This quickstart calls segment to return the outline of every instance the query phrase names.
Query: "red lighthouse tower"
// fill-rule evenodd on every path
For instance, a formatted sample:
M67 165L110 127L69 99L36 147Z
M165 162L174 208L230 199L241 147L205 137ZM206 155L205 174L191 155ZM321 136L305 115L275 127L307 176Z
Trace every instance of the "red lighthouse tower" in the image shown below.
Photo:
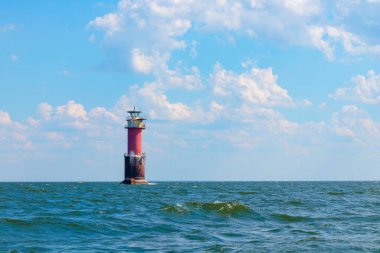
M145 153L142 152L142 130L145 129L144 118L140 117L141 111L136 111L135 108L131 111L128 111L129 115L127 118L127 124L125 127L128 131L128 153L124 153L124 181L121 183L128 184L145 184L149 183L145 179Z

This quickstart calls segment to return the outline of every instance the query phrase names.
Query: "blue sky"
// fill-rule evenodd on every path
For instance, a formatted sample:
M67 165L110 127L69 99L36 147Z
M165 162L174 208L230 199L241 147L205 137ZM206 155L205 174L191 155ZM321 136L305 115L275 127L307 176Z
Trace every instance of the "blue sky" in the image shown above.
M147 154L147 180L378 180L380 176L380 32L380 0L349 1L293 0L244 0L177 1L173 0L147 1L70 1L61 6L57 1L8 1L0 3L0 181L117 181L123 178L123 154L126 148L125 111L135 106L148 118L143 148Z

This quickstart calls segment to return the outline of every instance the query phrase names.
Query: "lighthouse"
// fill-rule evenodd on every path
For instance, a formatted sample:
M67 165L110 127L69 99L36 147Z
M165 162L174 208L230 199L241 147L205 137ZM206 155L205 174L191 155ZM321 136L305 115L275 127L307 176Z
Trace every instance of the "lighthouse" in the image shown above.
M142 132L145 128L144 120L147 119L140 117L141 111L136 111L135 108L131 111L128 111L127 124L125 127L128 133L128 151L124 155L124 179L123 184L145 184L149 183L145 180L145 162L146 158L145 153L142 152Z

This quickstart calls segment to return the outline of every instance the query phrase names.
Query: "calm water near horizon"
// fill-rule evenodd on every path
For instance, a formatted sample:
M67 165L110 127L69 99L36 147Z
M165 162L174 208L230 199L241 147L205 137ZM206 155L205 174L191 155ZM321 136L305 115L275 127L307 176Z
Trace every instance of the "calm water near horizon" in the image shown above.
M105 183L0 183L0 252L147 252L301 252L380 252L380 183L376 182L161 182L151 185L121 185L116 182Z

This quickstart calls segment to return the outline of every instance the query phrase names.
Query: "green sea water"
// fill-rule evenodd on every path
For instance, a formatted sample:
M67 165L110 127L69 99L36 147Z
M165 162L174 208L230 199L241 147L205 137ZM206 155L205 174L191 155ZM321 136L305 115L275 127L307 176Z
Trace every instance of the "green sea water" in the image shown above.
M0 183L0 252L194 252L380 252L380 184L376 182L160 182L150 185L121 185L115 182L105 183Z

